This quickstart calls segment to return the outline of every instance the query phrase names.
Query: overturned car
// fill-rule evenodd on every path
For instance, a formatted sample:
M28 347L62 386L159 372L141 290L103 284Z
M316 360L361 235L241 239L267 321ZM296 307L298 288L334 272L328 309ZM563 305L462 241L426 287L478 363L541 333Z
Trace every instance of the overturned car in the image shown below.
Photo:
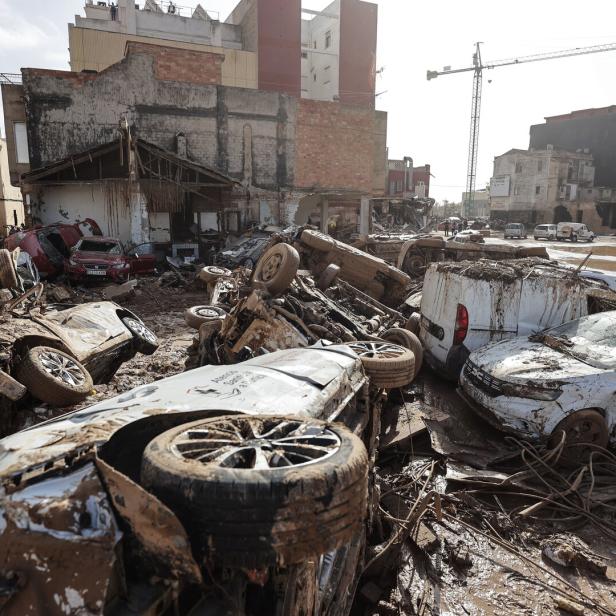
M15 434L0 441L0 481L2 486L0 516L0 608L8 615L53 613L130 614L222 613L293 616L301 614L344 615L349 611L362 561L372 508L370 470L380 426L380 391L365 374L362 364L378 375L379 361L389 364L396 349L374 346L359 356L347 345L316 345L310 348L281 351L247 361L239 367L210 366L171 377Z

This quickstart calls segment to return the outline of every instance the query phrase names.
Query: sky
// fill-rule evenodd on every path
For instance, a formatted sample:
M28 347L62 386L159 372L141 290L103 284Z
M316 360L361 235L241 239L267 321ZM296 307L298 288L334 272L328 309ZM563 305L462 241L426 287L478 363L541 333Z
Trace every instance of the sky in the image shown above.
M482 41L483 61L616 42L616 3L605 0L541 0L518 0L514 3L503 3L492 0L433 0L426 2L407 0L376 0L379 10L377 66L384 69L377 80L377 108L388 112L388 142L390 158L412 157L416 166L430 163L433 176L430 194L438 200L460 201L466 180L472 82L472 73L445 76L426 81L426 70L440 70L447 65L456 68L471 65L475 41ZM489 182L494 157L512 148L528 148L530 125L543 122L543 117L567 113L573 110L616 104L616 51L606 53L500 68L484 72L484 80L477 180L478 188ZM18 72L22 66L68 69L68 44L67 23L83 12L84 0L0 0L0 72ZM204 8L219 12L221 19L225 18L238 0L200 0ZM319 10L329 4L328 0L304 0L304 8ZM184 0L176 3L195 7L196 1Z

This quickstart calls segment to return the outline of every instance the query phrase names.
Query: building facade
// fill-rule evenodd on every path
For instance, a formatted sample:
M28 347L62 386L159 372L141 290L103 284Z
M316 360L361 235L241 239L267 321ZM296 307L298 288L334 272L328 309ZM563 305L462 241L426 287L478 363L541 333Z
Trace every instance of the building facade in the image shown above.
M7 236L8 227L21 225L24 221L24 210L22 196L20 188L13 186L10 180L9 166L7 148L7 140L0 138L0 236Z
M128 41L124 59L98 73L22 69L22 85L2 85L3 99L14 102L4 108L7 130L20 131L22 122L27 130L27 163L16 150L8 152L12 177L17 178L30 171L27 187L34 220L46 223L90 217L97 219L104 232L126 239L147 239L156 228L159 241L174 239L174 225L182 229L188 223L215 230L219 212L238 214L232 231L254 223L287 224L302 209L302 200L326 193L330 213L340 210L357 217L361 197L382 195L385 182L387 115L367 106L303 99L279 92L223 86L221 54ZM92 149L114 147L120 122L126 125L140 142L135 155L158 148L155 158L165 158L186 169L189 162L202 167L194 172L218 174L237 183L232 192L225 192L224 200L213 194L200 196L193 192L184 205L182 217L160 206L163 196L148 192L137 196L124 190L126 174L117 167L124 153L114 163L101 156L104 173L85 168L73 177L65 174L75 156L85 161ZM142 166L154 173L147 154ZM35 174L34 170L47 169L48 173Z
M487 189L474 190L472 204L468 197L470 193L464 192L462 194L462 207L461 211L462 217L468 220L474 220L478 218L490 218L490 191Z
M584 222L595 228L597 220L590 216L593 203L595 169L592 155L587 152L572 152L549 148L541 150L527 150L513 149L494 159L494 171L490 184L491 218L511 222L521 222L526 224L555 223L563 221L573 221Z
M301 0L240 0L224 23L218 14L206 11L199 5L193 10L180 8L168 1L147 0L142 6L131 0L118 0L117 6L110 2L86 0L85 16L75 15L75 24L68 24L70 63L72 72L100 71L122 60L127 42L151 43L193 51L205 51L221 55L221 85L281 92L292 96L370 106L374 106L378 9L376 5L362 0L336 0L323 11L302 10Z
M396 197L405 197L429 198L430 183L431 173L429 164L419 167L413 167L413 159L408 156L401 160L388 159L388 172L386 190L387 196Z

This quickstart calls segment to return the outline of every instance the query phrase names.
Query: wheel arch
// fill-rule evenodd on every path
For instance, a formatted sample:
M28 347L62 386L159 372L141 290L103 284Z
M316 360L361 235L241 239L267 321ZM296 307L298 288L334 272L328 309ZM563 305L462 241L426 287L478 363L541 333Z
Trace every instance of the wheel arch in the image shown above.
M19 338L14 342L13 347L14 355L21 355L28 350L37 346L44 346L51 347L69 354L76 359L78 359L73 351L59 338L52 336L46 336L42 334L29 334Z

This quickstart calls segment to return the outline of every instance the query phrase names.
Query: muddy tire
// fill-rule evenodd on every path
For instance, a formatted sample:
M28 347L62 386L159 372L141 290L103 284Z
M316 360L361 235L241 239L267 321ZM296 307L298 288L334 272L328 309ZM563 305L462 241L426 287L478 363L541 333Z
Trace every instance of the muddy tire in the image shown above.
M68 354L51 347L37 346L28 350L25 356L17 367L15 376L17 380L25 386L33 397L52 405L61 407L75 404L86 398L93 388L92 377L84 366L78 361Z
M406 258L404 264L405 271L410 275L416 277L422 277L425 272L427 266L426 259L422 255L415 253L410 253Z
M133 336L134 342L134 348L139 352L145 355L152 355L158 348L159 342L155 334L142 322L132 317L123 317L122 321L126 328L130 331Z
M11 253L5 249L0 249L0 283L3 288L12 289L18 287L18 282L14 262Z
M299 255L296 249L288 244L280 243L271 247L260 257L253 274L253 282L264 286L271 295L279 295L288 289L296 275L299 265Z
M200 327L205 323L211 323L214 321L218 321L222 322L226 318L227 314L222 308L215 306L203 305L201 306L194 306L186 310L184 314L186 324L193 329L200 330Z
M575 243L577 243L578 239L578 236L576 235L571 235L571 241Z
M566 437L564 450L561 459L565 462L573 464L582 464L588 461L589 453L596 451L596 447L606 448L609 440L609 431L605 419L599 411L592 409L575 411L560 421L550 436L549 445L552 449L559 444L564 431Z
M330 264L324 270L319 277L318 282L318 288L322 291L327 290L333 283L338 276L340 271L340 267L334 264Z
M330 236L320 232L312 230L304 230L300 237L301 241L308 247L324 252L329 252L335 248L336 244L335 240Z
M388 389L403 387L412 382L415 372L415 359L412 351L402 346L390 342L368 341L349 342L348 345L360 358L365 371L372 385L379 388Z
M404 347L412 351L414 356L414 369L413 378L416 378L423 364L423 348L420 341L416 335L407 329L403 328L391 328L382 334L382 339Z
M198 275L199 279L206 283L211 283L216 282L220 278L226 277L230 277L232 274L231 270L218 266L207 266L202 268Z
M368 456L362 441L344 427L309 418L288 418L273 416L230 415L183 424L163 433L149 443L142 457L141 480L143 485L177 513L188 532L198 557L227 566L250 569L299 563L340 546L361 531L367 507Z
M421 316L419 312L414 312L409 318L406 322L404 328L411 332L417 336L419 335L420 324Z

